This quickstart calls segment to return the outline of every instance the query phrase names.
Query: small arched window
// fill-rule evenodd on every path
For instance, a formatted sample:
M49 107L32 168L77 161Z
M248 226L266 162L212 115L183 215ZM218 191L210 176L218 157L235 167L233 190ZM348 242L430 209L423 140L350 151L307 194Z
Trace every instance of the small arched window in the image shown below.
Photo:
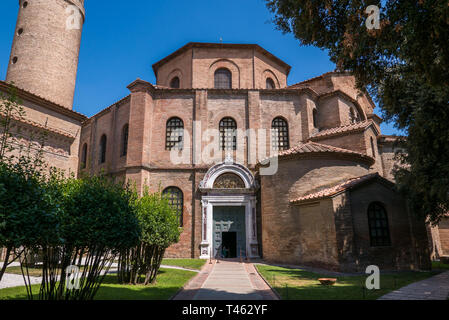
M230 71L228 69L224 68L220 68L215 71L214 78L214 84L216 89L231 89L232 87L232 75Z
M85 143L82 148L81 155L81 169L85 169L87 166L87 144Z
M388 219L387 213L384 207L380 202L374 202L369 205L368 209L368 213L369 229L371 246L375 247L378 246L390 246L391 244Z
M315 128L318 128L318 118L317 109L313 109L313 114L312 112L313 120L313 124Z
M174 89L180 88L180 81L179 77L175 76L177 77L175 77L171 80L170 85L171 88L176 88Z
M181 190L179 188L175 187L168 187L163 191L163 195L169 202L171 207L175 210L179 220L179 224L182 228L183 224L183 194Z
M275 89L276 87L274 82L273 79L269 78L267 78L266 81L266 89Z
M122 145L121 156L125 156L127 155L128 147L129 128L129 125L127 124L123 127L122 132Z
M179 118L175 117L168 119L166 126L166 150L182 150L183 148L183 140L184 126L183 121Z
M370 137L370 141L372 154L372 157L375 158L376 156L375 146L373 137Z
M288 125L287 121L280 117L276 117L272 122L272 149L276 151L289 149L289 132Z
M233 119L229 117L226 117L221 120L219 124L220 140L220 150L237 150L237 125L234 119Z
M107 139L106 135L103 135L100 140L100 146L99 163L101 164L106 162L106 155Z

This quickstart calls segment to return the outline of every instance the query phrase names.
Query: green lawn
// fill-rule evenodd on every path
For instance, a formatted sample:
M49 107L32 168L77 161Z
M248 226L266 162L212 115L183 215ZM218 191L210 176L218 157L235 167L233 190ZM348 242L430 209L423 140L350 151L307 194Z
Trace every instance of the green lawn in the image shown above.
M173 296L188 280L197 274L196 272L172 269L164 269L162 268L159 273L156 284L147 286L138 285L140 286L122 285L118 284L116 275L108 275L98 292L95 298L97 300L166 300ZM13 288L0 289L0 300L22 300L26 299L26 292L25 287L17 287ZM33 285L33 292L37 293L39 289L39 285Z
M200 270L204 264L205 264L206 260L200 259L163 259L162 264L169 266L176 266L194 270ZM20 266L7 267L6 273L22 275ZM42 275L42 271L41 268L29 268L30 276L34 276L38 277Z
M42 276L42 267L38 266L33 268L28 268L29 275L31 276L38 277ZM20 266L14 266L10 267L7 267L6 272L6 273L22 275ZM84 268L85 267L80 267L81 272Z
M163 259L162 263L163 265L172 266L176 266L185 268L189 269L200 270L202 267L206 262L206 260L202 259Z
M367 276L355 276L337 277L337 283L333 286L324 286L319 283L318 278L328 278L330 277L298 269L293 269L271 266L257 265L256 267L262 275L279 294L285 300L351 300L376 299L383 295L396 289L437 274L439 272L405 272L381 275L380 285L381 289L377 290L368 290L364 289Z
M439 270L449 270L449 264L443 264L442 262L438 261L433 261L432 264L432 269Z

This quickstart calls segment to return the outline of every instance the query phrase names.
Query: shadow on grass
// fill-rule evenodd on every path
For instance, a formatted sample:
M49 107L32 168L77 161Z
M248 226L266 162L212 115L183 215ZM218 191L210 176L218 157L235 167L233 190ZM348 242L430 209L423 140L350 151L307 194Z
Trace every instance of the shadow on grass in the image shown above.
M173 296L188 280L196 274L195 272L181 270L161 269L158 275L157 282L148 286L138 285L126 285L118 284L116 275L110 275L106 276L94 300L167 300ZM0 300L25 300L27 299L25 287L15 287L0 290ZM39 285L34 285L33 288L34 299L38 299Z

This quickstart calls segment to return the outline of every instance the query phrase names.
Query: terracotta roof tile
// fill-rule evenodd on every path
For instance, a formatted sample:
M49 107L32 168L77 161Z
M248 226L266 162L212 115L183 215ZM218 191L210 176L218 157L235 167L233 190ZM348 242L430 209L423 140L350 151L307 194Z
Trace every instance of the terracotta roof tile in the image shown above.
M352 154L363 155L359 153L354 151L323 144L321 144L314 142L308 142L306 143L302 143L294 147L284 151L279 152L278 156L281 157L295 154L308 153L341 153Z
M67 132L60 129L49 127L47 126L26 118L21 118L11 115L11 119L17 122L23 123L43 130L51 132L58 135L66 137L66 138L75 139L75 135L72 134ZM2 116L0 113L0 117Z
M335 186L327 188L320 190L290 201L292 203L298 203L311 200L316 200L326 198L337 194L343 191L351 188L363 182L367 181L376 177L380 177L378 173L374 173L354 178L348 180Z
M310 139L311 140L315 140L313 139L317 138L332 136L337 135L348 132L355 131L364 130L370 126L374 124L372 120L367 120L344 126L327 129L321 131L313 135Z
M330 71L321 75L305 80L292 85L288 86L288 88L298 88L303 87L308 84L306 83L312 82L316 80L318 80L330 75L340 75L349 74L348 72Z

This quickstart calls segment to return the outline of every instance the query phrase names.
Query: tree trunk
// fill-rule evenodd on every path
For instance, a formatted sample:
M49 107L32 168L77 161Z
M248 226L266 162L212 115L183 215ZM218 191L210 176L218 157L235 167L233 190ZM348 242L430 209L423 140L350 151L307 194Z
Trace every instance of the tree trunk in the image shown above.
M0 281L2 280L3 276L6 271L6 269L11 262L9 262L9 257L11 253L12 249L13 250L11 246L8 246L6 249L6 253L2 268L1 267L0 274Z

